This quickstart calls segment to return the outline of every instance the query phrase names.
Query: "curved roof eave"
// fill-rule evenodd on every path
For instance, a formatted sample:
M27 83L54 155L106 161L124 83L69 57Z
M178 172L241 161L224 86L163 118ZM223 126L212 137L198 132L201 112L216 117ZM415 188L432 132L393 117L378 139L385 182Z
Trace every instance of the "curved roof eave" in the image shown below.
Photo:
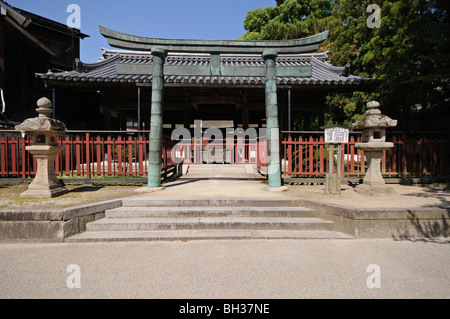
M123 49L149 51L157 47L174 52L201 52L206 53L210 52L221 53L260 53L270 49L275 49L279 53L302 53L313 52L319 49L321 43L327 39L328 35L328 31L304 38L288 40L252 41L230 40L203 40L181 39L169 39L145 37L131 35L112 30L100 25L99 28L101 34L106 38L111 46Z

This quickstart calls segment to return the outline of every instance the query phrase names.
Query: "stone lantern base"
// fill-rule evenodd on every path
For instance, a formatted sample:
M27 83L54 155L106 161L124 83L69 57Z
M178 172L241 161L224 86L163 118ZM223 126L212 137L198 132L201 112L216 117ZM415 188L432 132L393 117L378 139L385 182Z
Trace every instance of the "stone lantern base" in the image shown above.
M68 190L64 187L64 183L56 178L54 163L56 155L61 151L62 147L43 145L36 145L34 146L28 146L26 149L33 155L37 162L37 170L35 178L29 186L27 191L20 194L21 197L28 197L49 198L56 197L68 192Z
M61 185L62 186L51 189L42 189L30 187L29 186L28 190L20 194L20 197L35 198L50 198L57 197L64 194L68 192L68 190Z
M386 186L372 186L364 184L361 184L357 186L356 185L355 190L356 192L362 195L369 196L377 196L390 195L395 193L394 189L392 187Z
M363 195L373 196L384 195L388 195L396 192L390 187L385 185L385 182L381 174L381 164L383 153L383 147L378 147L381 149L373 148L373 143L359 144L359 143L354 146L358 149L364 150L365 157L367 158L369 165L364 179L362 184L358 185L355 189L355 191ZM385 147L391 146L390 143L382 143L387 145Z

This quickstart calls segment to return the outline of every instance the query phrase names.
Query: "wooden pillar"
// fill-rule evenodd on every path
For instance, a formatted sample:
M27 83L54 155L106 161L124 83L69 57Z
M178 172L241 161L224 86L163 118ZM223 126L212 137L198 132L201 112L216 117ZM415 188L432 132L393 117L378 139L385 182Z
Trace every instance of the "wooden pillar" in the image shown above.
M325 126L325 110L323 108L320 110L319 117L319 126Z
M191 118L191 106L190 104L186 104L184 107L183 115L184 127L185 128L189 130L190 130Z
M242 125L244 130L246 130L249 126L249 111L247 107L241 107L242 113Z
M269 51L264 51L262 55L265 62L266 70L265 88L266 112L266 129L268 148L269 161L268 166L268 183L271 188L281 187L280 143L279 136L280 134L278 116L277 86L276 81L276 65L275 60L277 56L277 51L267 50Z
M291 89L288 89L288 110L287 108L288 125L287 130L290 131L292 130L291 125L292 125L291 120ZM291 137L291 133L289 133L289 138Z
M126 119L126 115L123 111L119 113L118 112L119 124L119 129L121 130L126 131L127 126Z
M307 112L306 114L305 112L304 121L304 130L306 131L310 131L311 129L311 113Z
M153 62L153 70L152 87L151 108L150 135L148 179L148 187L155 188L161 186L161 174L162 152L163 105L164 85L164 62L166 54L165 50L158 48L152 48Z
M136 89L138 90L137 95L138 112L137 112L138 130L140 131L142 129L141 116L141 88L139 87Z
M0 20L0 88L4 90L5 90L5 39L5 35L4 20L2 17Z

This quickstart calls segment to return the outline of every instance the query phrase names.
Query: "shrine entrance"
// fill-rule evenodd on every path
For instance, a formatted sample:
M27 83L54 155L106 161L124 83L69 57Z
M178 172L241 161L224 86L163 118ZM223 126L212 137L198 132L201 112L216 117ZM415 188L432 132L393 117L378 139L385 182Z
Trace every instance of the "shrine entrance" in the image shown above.
M158 188L161 184L161 166L166 161L167 139L171 148L176 141L182 144L175 151L178 158L191 165L212 164L234 165L245 164L256 164L266 168L269 188L278 188L282 186L281 173L281 130L291 131L294 116L304 116L305 127L309 125L312 114L319 115L319 124L323 126L323 112L325 97L332 92L341 93L374 89L375 81L350 75L346 67L336 67L327 63L327 53L315 53L328 35L327 31L306 38L281 41L229 41L162 39L131 36L100 26L100 32L108 41L109 45L129 51L103 49L103 59L93 64L83 64L79 60L75 71L37 74L49 87L98 92L101 97L99 111L104 120L104 130L111 130L112 123L120 123L120 130L129 130L122 125L130 114L137 114L136 124L132 117L134 130L149 132L148 159L148 188Z
M211 84L227 83L227 78L244 78L246 82L259 82L265 86L265 107L268 154L269 152L268 175L269 187L275 188L282 187L280 159L280 136L278 112L277 77L312 77L312 67L304 65L287 66L275 64L279 54L295 54L316 51L322 42L327 38L328 32L302 39L282 41L224 41L202 40L174 40L132 36L100 26L100 33L108 39L109 44L119 48L140 51L151 51L152 63L116 63L115 67L117 74L131 76L152 75L151 86L152 90L151 101L150 145L148 187L157 189L161 184L161 173L163 129L164 92L165 86L171 84L166 77L175 80L180 77L192 76L201 78L203 85L205 80ZM204 63L194 65L181 63L173 65L165 63L170 52L207 55ZM251 63L241 67L224 63L222 56L235 53L259 55L257 63ZM263 59L262 65L258 62Z
M259 136L257 130L253 128L244 129L234 127L231 121L206 121L196 120L194 124L193 137L188 129L180 128L176 129L172 132L171 139L177 143L174 148L176 160L183 163L196 165L203 164L226 164L230 165L249 164L256 164L259 158L258 153L259 141L265 140L265 136ZM259 133L265 134L265 129L261 129Z
M198 104L194 103L192 109L190 123L187 127L178 128L171 125L171 130L165 132L172 140L177 141L181 146L177 153L181 156L184 163L195 165L220 164L230 165L251 164L257 164L257 144L261 134L265 136L265 129L259 128L257 123L249 126L248 109L242 110L240 104Z

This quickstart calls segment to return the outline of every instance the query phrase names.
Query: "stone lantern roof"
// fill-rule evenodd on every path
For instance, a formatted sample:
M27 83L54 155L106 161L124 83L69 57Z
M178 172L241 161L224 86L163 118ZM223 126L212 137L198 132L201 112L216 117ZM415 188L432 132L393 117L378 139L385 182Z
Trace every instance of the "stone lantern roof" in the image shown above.
M379 103L376 101L371 101L366 104L367 110L363 116L358 120L352 124L352 128L357 129L380 128L395 127L397 124L397 120L394 120L386 115L380 113L382 112L379 109Z
M32 132L34 131L39 132L48 132L53 131L63 133L66 131L66 127L64 123L55 119L49 117L52 112L52 104L50 100L46 98L40 98L37 103L38 108L35 110L39 113L38 117L26 119L25 121L15 127L16 130L23 132Z

